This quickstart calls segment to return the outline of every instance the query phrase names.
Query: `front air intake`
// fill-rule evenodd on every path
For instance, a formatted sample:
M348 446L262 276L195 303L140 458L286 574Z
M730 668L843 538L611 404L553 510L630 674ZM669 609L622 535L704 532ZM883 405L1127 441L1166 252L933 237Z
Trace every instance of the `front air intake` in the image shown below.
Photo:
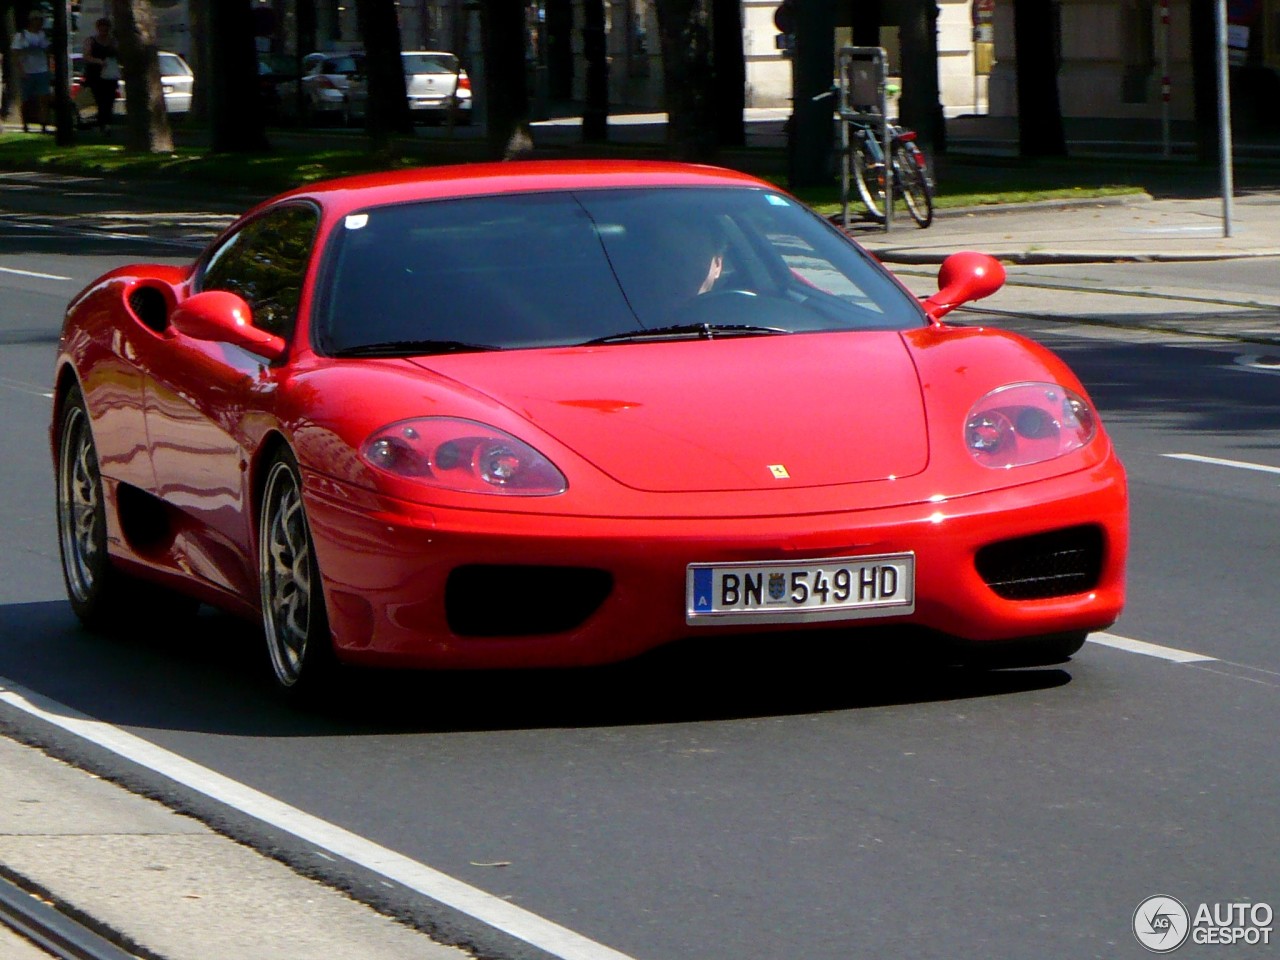
M1060 597L1089 591L1097 585L1101 574L1104 541L1101 529L1095 526L1080 526L995 543L980 549L976 557L976 568L982 578L999 597L1011 600L1030 600Z
M522 565L469 565L456 568L449 575L446 587L446 616L450 629L459 636L526 636L564 632L579 626L598 609L612 590L613 579L607 571L590 568Z

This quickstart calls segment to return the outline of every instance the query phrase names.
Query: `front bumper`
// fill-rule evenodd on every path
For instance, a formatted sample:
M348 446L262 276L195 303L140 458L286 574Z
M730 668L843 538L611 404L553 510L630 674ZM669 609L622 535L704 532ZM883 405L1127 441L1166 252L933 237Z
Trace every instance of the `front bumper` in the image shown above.
M562 667L616 662L685 637L768 632L835 631L910 625L970 642L996 641L1105 628L1117 618L1123 605L1127 531L1127 495L1123 469L1113 457L1094 469L1017 487L945 501L839 513L765 518L634 519L564 517L479 511L440 510L338 494L331 484L308 484L307 505L336 646L342 659L373 664L444 668ZM916 557L915 608L911 615L780 625L686 624L686 576L690 563L788 560L908 552ZM604 572L608 576L602 599L578 622L549 631L478 635L455 631L446 602L450 574L475 565ZM1002 598L978 573L977 553L991 544L1082 525L1098 531L1100 542L1097 576L1084 592L1027 600ZM511 599L496 593L477 601L501 606Z

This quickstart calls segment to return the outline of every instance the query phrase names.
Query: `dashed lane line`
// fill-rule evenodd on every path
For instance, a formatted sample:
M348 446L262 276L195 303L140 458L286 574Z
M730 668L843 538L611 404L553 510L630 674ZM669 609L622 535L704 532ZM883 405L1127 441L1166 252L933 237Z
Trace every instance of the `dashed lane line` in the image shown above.
M1243 461L1186 453L1168 453L1160 455L1167 458L1218 466L1276 474L1280 474L1280 467Z
M1089 634L1088 641L1096 644L1137 654L1155 657L1176 663L1198 663L1216 661L1218 658L1170 647L1120 636L1104 632Z

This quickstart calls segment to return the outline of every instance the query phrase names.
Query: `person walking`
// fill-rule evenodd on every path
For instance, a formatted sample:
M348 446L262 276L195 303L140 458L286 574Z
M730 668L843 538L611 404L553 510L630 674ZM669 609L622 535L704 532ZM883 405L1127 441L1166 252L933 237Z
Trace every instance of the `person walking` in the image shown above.
M52 92L52 79L49 61L50 41L43 28L43 14L35 9L29 14L27 28L15 34L10 49L15 53L21 80L22 112L23 130L28 133L30 124L38 124L43 132L49 132L49 109Z
M85 82L93 96L97 110L97 129L106 134L109 130L114 110L120 72L116 42L111 27L111 21L106 17L96 20L95 32L86 39L82 48Z

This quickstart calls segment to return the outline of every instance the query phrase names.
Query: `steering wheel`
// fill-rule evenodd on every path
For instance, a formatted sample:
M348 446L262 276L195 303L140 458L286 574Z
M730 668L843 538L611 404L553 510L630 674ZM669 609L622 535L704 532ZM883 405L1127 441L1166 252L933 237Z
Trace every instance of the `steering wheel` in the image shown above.
M706 323L716 325L748 325L782 333L791 332L790 323L798 317L796 305L783 298L762 295L754 291L737 288L711 291L694 297L677 308L675 314L678 323Z

